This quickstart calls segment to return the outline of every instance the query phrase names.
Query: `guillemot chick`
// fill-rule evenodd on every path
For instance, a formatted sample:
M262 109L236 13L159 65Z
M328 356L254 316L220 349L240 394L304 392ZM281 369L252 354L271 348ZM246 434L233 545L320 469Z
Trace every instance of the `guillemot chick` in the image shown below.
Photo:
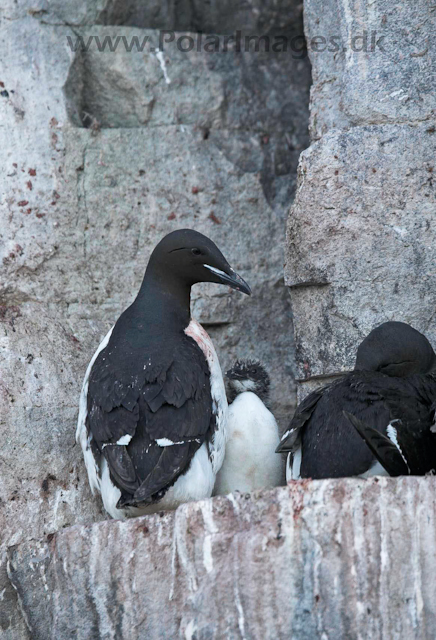
M140 290L134 302L120 317L99 346L88 367L83 384L76 438L82 447L91 488L101 493L105 509L113 518L123 518L177 507L180 503L209 497L212 493L216 475L224 458L228 410L223 377L213 344L207 333L190 315L190 289L197 282L211 282L225 285L250 295L250 287L230 266L215 244L205 236L193 230L177 230L164 237L152 252Z
M239 361L226 373L229 404L228 437L223 465L218 473L214 491L214 495L224 495L234 491L249 492L259 489L277 487L282 481L282 463L275 454L275 449L279 442L278 426L273 415L265 405L268 401L270 381L267 371L258 361Z
M388 322L376 328L364 339L359 347L354 371L340 379L309 394L298 406L288 429L276 451L287 452L287 479L344 477L349 476L396 475L403 473L425 474L436 467L436 435L432 432L436 397L436 356L427 338L406 323Z

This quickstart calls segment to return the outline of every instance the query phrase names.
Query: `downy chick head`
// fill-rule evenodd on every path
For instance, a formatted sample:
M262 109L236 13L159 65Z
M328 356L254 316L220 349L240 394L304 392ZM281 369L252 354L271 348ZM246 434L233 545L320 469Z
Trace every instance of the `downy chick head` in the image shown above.
M229 402L233 402L236 397L240 394L248 391L255 394L266 404L269 398L270 378L264 366L259 361L253 360L237 360L233 366L226 372L228 397Z

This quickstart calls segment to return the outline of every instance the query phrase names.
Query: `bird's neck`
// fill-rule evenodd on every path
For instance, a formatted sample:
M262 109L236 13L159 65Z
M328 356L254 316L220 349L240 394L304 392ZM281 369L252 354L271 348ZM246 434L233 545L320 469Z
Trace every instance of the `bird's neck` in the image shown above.
M156 322L166 327L170 325L175 328L183 330L189 325L190 319L190 299L191 287L172 274L168 275L163 272L147 270L138 295L135 302L139 309Z

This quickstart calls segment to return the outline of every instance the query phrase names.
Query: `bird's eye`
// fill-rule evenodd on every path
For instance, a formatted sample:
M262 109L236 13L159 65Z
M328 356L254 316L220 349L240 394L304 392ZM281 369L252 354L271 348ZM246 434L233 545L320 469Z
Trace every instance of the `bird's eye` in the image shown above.
M255 367L253 370L252 368L252 373L255 374L257 373L257 369Z
M193 255L198 256L202 254L200 253L202 253L200 249L196 248L192 248L191 251Z

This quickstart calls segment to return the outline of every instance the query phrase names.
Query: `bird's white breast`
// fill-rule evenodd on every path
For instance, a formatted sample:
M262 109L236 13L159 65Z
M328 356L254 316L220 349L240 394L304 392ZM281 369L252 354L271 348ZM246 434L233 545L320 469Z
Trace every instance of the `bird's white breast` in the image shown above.
M237 396L229 408L228 415L228 439L224 462L218 474L214 494L223 495L237 490L247 492L263 488L270 488L280 485L282 477L282 464L281 457L274 452L279 442L279 435L277 423L273 415L266 407L257 395L251 392L245 392Z
M210 450L213 474L216 474L223 464L227 434L228 405L226 395L223 377L217 354L212 341L210 337L200 324L196 320L192 319L185 331L186 335L190 336L198 345L202 351L207 361L210 372L210 381L212 401L212 410L216 417L216 429L213 441L210 446Z
M290 453L287 455L286 466L286 481L288 482L291 480L297 480L301 479L300 473L302 458L302 450L300 445L295 451L294 453Z
M114 327L112 327L103 340L94 354L87 368L82 387L79 404L79 411L78 422L76 432L76 442L81 445L82 450L88 474L89 483L93 494L96 490L101 492L100 481L100 473L90 447L91 437L87 433L86 423L87 411L87 400L89 381L89 377L93 366L99 354L107 345L110 339Z

